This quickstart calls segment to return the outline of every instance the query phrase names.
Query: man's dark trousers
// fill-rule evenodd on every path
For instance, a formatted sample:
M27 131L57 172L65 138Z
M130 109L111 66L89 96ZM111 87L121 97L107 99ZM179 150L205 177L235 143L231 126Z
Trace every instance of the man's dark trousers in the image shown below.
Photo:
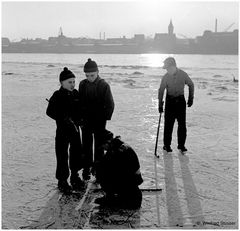
M178 123L178 128L177 132L178 140L178 146L179 148L184 147L186 139L187 132L186 125L186 102L184 96L180 96L176 97L167 96L166 98L165 113L164 134L164 146L171 146L173 128L174 126L175 119L177 119Z

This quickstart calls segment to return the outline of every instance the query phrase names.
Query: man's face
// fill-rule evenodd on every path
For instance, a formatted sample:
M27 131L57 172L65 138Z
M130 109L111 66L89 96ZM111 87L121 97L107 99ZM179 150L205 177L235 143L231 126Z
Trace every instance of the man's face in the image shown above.
M176 67L174 66L168 66L166 69L168 74L171 75L175 74L176 72Z
M89 72L85 73L86 77L89 82L94 82L98 76L98 71L94 72Z
M70 78L68 79L67 79L63 81L61 81L61 84L63 88L69 90L69 91L73 91L75 87L75 78Z

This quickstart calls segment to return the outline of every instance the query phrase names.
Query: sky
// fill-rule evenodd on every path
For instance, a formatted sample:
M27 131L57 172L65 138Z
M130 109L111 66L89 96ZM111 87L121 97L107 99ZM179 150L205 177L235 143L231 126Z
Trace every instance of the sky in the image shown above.
M234 23L228 31L232 31L238 29L239 7L238 1L184 1L170 0L166 1L162 0L147 0L115 1L25 1L3 1L1 6L2 16L1 20L2 32L2 37L7 37L12 41L18 41L24 38L41 38L48 39L48 37L57 37L61 26L65 36L77 38L81 37L100 38L100 32L103 39L103 32L107 38L122 37L132 38L136 34L145 34L146 37L154 37L155 33L167 33L170 20L172 20L174 28L174 33L180 38L186 37L193 38L203 34L204 30L215 31L215 19L218 18L218 32L223 31L229 27L233 23Z

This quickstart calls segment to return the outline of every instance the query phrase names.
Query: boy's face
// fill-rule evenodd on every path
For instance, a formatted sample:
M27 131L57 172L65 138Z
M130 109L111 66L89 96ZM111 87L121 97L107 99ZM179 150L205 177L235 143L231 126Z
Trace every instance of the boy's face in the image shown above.
M68 91L73 91L75 87L75 78L70 78L68 79L67 79L63 81L61 81L61 86L65 89L70 90Z
M94 72L89 72L85 73L86 77L89 82L94 82L98 76L98 71Z

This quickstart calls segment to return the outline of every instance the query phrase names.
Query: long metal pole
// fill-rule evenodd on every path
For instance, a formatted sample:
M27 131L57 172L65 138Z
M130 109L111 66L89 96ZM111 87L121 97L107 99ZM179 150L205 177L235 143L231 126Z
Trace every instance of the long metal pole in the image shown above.
M154 165L155 177L155 181L156 191L159 189L157 172L157 160L155 159L159 158L159 154L158 156L157 151L158 141L160 126L162 113L160 113L158 124L157 131L156 141L155 145L154 158ZM156 200L157 215L158 223L158 227L160 227L160 216L159 201L159 197L158 192L156 192Z
M158 156L157 151L158 141L160 126L162 113L160 113L158 125L157 132L156 141L155 145L155 149L154 156L157 156L155 157L159 158L159 154Z
M159 203L159 199L158 190L159 192L158 183L157 168L157 159L158 158L154 157L154 164L155 178L156 194L156 203L157 213L158 227L160 227L160 214Z

